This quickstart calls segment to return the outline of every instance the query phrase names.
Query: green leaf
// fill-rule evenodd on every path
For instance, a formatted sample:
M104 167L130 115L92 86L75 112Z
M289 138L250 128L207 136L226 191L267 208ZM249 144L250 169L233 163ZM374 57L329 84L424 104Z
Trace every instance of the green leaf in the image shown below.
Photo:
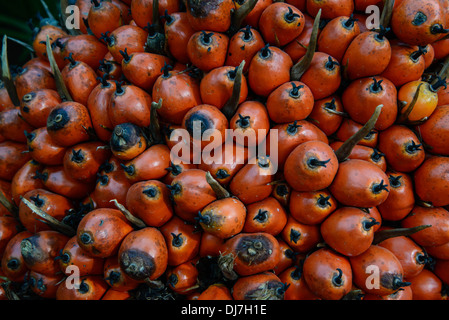
M29 44L32 44L32 31L27 24L30 18L35 26L39 27L39 21L37 17L38 12L43 18L47 17L45 10L40 1L34 0L15 0L13 1L3 1L2 5L2 9L0 13L0 36L6 35ZM19 44L11 41L8 44L8 55L10 65L22 65L30 59L30 52ZM44 0L54 17L58 17L58 10L59 0Z

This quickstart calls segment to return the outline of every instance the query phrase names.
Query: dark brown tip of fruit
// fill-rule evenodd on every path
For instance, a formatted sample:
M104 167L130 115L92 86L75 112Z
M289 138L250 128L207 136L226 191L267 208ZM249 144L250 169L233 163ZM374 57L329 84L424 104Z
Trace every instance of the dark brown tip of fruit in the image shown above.
M150 277L154 272L156 267L155 266L154 258L147 253L137 249L130 249L124 251L120 256L120 265L125 274L131 278L140 281Z
M273 248L271 243L265 236L261 235L252 235L250 234L246 236L241 238L238 243L236 247L236 251L237 255L241 261L250 265L256 265L265 262L270 257L273 252Z

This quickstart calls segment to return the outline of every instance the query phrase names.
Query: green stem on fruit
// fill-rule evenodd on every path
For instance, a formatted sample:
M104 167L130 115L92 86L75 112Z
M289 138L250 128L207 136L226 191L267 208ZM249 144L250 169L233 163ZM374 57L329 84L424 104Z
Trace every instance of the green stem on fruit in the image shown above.
M42 219L37 219L40 221L48 225L53 229L60 232L65 235L69 237L72 237L76 235L76 230L75 230L71 227L61 222L52 216L46 213L33 203L28 200L22 196L20 197L21 201L31 210L38 216Z
M245 60L243 60L238 67L236 72L232 94L231 96L223 107L222 110L223 113L227 118L229 120L233 117L237 109L240 100L241 86L242 85L243 69L245 64Z
M40 0L41 4L43 7L46 13L48 18L51 20L55 21L55 22L57 21L49 9L48 5L46 4L44 0Z
M156 32L163 32L163 30L161 30L160 16L159 13L159 0L153 0L153 4L152 8L153 12L152 17L152 24L155 29Z
M401 111L397 121L399 123L403 123L409 121L408 116L409 118L409 116L413 110L415 105L418 100L420 92L421 86L425 83L420 83L417 88L413 98L406 110L403 113L402 110L407 104L406 105L406 101L401 108Z
M227 33L231 36L238 32L240 30L242 23L245 18L253 9L256 5L257 4L257 0L247 0L245 3L231 13L231 25Z
M160 124L159 122L157 110L161 109L163 100L162 101L162 97L157 103L153 101L151 104L151 108L150 125L149 129L151 138L151 144L158 144L163 143L163 138L161 133Z
M52 71L55 81L57 90L60 96L62 101L73 101L73 100L68 90L62 77L62 75L56 62L53 53L51 46L49 35L47 35L46 43L46 47L47 55Z
M19 208L12 202L8 199L6 197L4 193L0 191L0 205L2 205L17 219L19 218L18 211L19 213Z
M433 84L434 85L438 80L439 79L448 78L449 76L449 56L447 57L446 57L440 70Z
M291 68L290 75L291 81L299 81L302 76L307 70L309 68L315 53L317 44L318 35L321 13L321 8L317 14L314 21L312 30L308 47L306 53L303 58L299 61Z
M116 200L118 199L112 199L114 200L110 200L110 202L113 202L117 209L123 213L126 218L131 224L137 228L142 229L147 227L147 225L140 219L135 216L130 212L121 204Z
M217 199L229 198L231 195L217 180L213 177L209 171L207 171L206 174L206 180L211 187L215 193L217 197Z
M379 118L383 105L378 105L373 114L363 127L358 130L355 134L348 139L341 145L339 149L336 150L335 153L340 163L346 160L352 152L353 148L373 130L378 118Z
M388 239L401 236L409 236L413 234L428 228L432 226L430 225L423 225L419 226L410 228L404 228L388 229L379 231L374 234L374 238L372 244L376 245Z
M1 60L2 80L10 98L12 103L16 106L20 106L20 100L18 97L17 91L13 80L11 75L8 61L7 44L7 39L8 39L6 35L4 35L3 39L1 56Z
M386 28L389 26L391 19L393 11L395 0L388 0L384 1L384 6L383 10L381 14L380 21L380 25Z

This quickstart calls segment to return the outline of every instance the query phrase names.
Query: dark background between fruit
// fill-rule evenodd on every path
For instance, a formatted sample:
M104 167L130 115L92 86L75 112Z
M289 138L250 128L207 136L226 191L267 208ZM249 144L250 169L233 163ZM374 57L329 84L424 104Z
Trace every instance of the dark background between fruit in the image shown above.
M38 12L44 17L46 17L45 11L40 1L41 0L2 0L0 12L0 34L2 38L5 34L10 37L20 40L29 44L32 44L32 32L27 22L32 18L33 23L37 25L39 20L36 16ZM10 65L23 65L26 61L30 59L30 52L21 46L12 41L8 41L8 57ZM58 18L59 0L45 0L45 2L54 16Z

